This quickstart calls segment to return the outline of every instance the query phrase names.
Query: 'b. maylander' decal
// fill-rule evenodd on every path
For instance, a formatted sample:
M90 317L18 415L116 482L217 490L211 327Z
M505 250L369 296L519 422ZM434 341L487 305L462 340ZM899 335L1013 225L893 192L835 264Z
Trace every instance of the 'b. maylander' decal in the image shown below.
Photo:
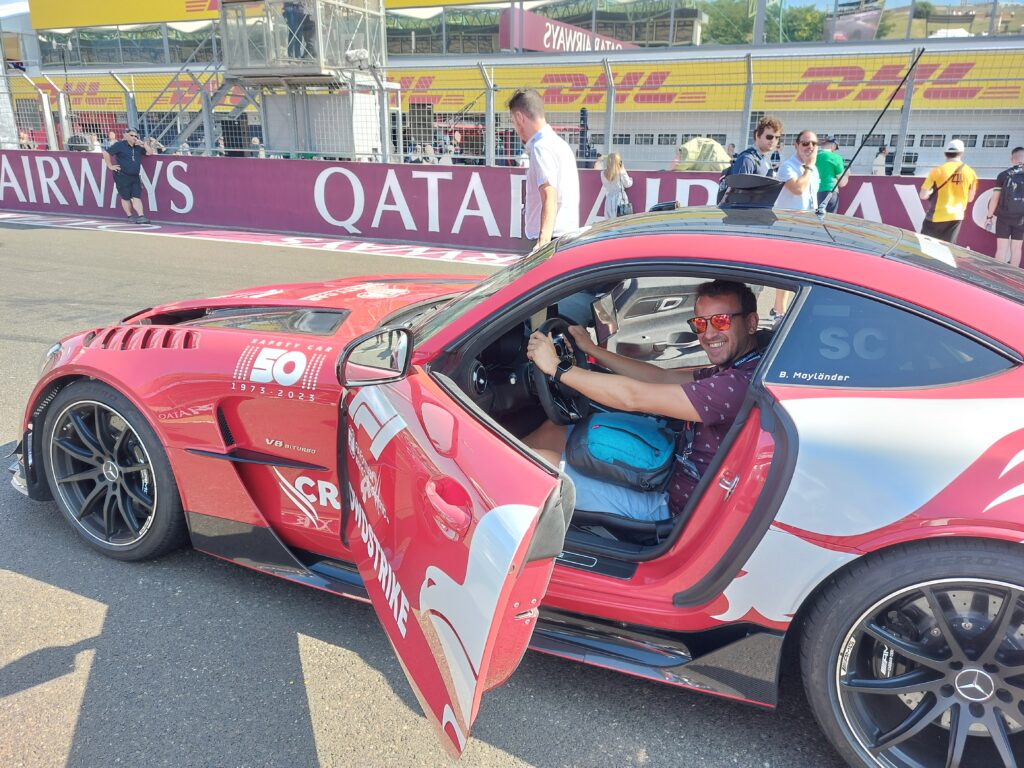
M313 395L297 394L293 390L315 390L318 377L327 358L326 352L332 351L330 346L304 344L300 342L266 341L254 339L240 354L233 372L233 389L300 400L314 400ZM279 388L290 388L287 392Z

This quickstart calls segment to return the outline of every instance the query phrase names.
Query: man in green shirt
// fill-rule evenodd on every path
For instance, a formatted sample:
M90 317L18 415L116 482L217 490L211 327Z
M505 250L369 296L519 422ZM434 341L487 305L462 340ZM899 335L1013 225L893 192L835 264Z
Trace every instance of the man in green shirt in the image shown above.
M815 163L820 179L820 184L818 194L818 206L836 186L837 181L841 178L837 187L842 188L848 183L848 176L843 176L845 165L843 159L838 153L838 145L834 137L830 135L823 138ZM826 209L830 213L836 212L838 208L839 196L837 191L832 197Z

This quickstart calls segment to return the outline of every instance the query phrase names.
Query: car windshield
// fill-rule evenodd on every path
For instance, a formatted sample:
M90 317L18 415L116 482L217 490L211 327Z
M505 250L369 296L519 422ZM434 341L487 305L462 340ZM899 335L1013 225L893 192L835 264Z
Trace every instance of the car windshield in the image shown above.
M421 323L413 329L417 345L431 338L436 332L454 322L478 305L534 268L546 262L555 253L555 244L552 242L485 279L476 286L457 297L449 303L426 315Z

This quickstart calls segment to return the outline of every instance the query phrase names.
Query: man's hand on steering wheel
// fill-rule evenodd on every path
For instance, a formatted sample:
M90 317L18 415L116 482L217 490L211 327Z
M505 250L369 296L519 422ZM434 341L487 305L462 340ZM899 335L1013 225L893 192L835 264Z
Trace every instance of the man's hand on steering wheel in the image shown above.
M586 343L592 344L588 336L586 342L582 342L564 319L556 317L545 321L535 333L530 335L526 354L533 364L532 373L535 390L541 405L549 419L556 424L565 425L575 423L590 411L590 402L588 398L569 388L557 384L552 378L560 365L567 362L559 353L550 334L555 333L563 335L571 333L576 343L574 347L566 341L574 364L585 369L589 367L584 347ZM579 329L585 336L586 330Z
M553 376L556 369L561 360L555 348L551 333L546 334L536 331L529 338L527 349L527 356L544 375L549 377Z

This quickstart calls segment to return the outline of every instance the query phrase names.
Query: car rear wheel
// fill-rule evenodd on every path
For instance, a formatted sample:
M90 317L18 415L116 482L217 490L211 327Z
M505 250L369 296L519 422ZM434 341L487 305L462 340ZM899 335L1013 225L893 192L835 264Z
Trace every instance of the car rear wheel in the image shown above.
M850 764L894 768L965 768L969 766L1024 766L1024 559L1019 548L992 541L938 541L893 550L862 560L836 578L822 591L808 615L800 649L805 689L813 711L831 741Z
M152 427L124 395L97 381L81 381L64 388L48 408L43 428L46 475L56 503L78 534L101 553L120 560L140 560L159 556L182 545L187 535L180 497L168 460Z

